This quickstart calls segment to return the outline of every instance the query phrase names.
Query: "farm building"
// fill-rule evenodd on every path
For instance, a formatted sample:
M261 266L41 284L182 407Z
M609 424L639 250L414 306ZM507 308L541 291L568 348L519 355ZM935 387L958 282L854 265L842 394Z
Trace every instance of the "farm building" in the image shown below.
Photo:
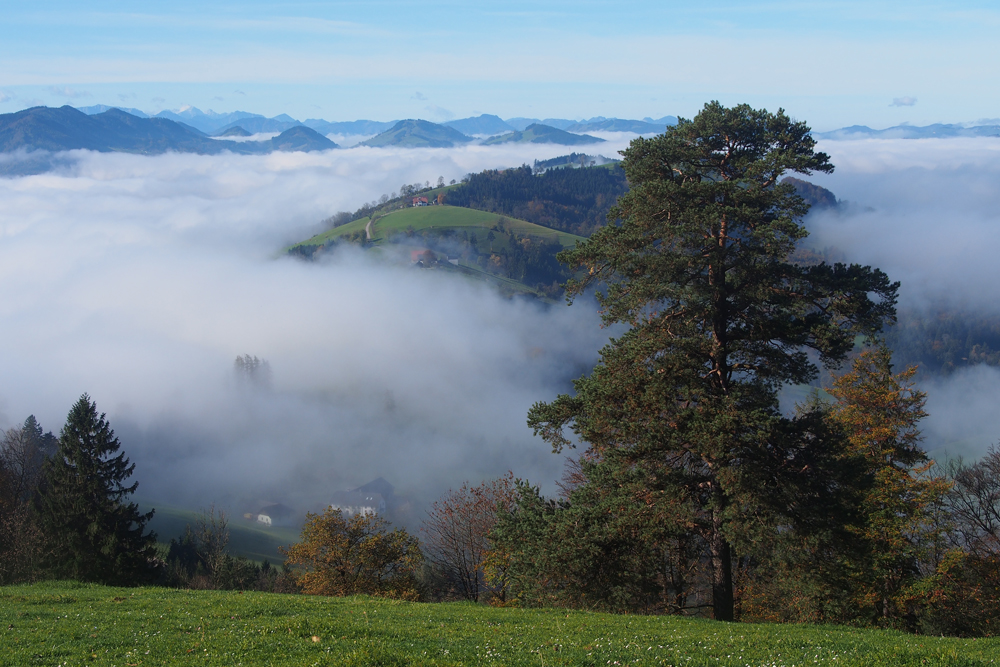
M335 493L331 499L330 508L339 509L348 517L358 514L366 515L371 514L384 514L387 508L387 504L391 504L394 497L394 486L380 477L362 486Z
M428 197L424 196L416 196L412 199L414 207L421 206L428 206L429 202Z
M377 493L368 493L354 490L335 493L330 504L331 509L339 509L347 517L358 515L384 514L386 510L386 503L384 497Z
M256 521L258 525L264 526L281 525L289 525L295 520L295 512L292 508L280 503L268 503L261 507L260 511L244 514L245 518Z

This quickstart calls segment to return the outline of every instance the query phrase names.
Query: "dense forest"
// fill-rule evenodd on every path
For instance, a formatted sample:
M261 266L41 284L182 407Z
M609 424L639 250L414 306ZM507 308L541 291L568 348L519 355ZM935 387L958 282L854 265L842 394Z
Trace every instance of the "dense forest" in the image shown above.
M421 260L423 267L439 264L449 257L456 257L475 264L485 272L519 282L553 298L562 292L560 285L572 276L572 272L555 258L562 247L558 242L535 237L518 234L502 215L489 230L483 232L449 229L438 229L408 230L394 235L388 239L390 243L412 244L417 241L429 250L426 257Z
M922 312L914 310L901 310L898 317L898 324L887 331L887 344L894 350L896 362L902 366L918 365L923 373L948 374L959 368L979 364L1000 365L1000 317L941 308L937 308L929 312Z
M533 223L587 237L596 229L606 224L608 212L619 196L628 190L625 174L619 167L608 167L572 169L566 168L549 170L535 176L531 167L524 166L515 169L491 170L471 175L464 184L448 193L446 202L450 205L469 207L519 218Z

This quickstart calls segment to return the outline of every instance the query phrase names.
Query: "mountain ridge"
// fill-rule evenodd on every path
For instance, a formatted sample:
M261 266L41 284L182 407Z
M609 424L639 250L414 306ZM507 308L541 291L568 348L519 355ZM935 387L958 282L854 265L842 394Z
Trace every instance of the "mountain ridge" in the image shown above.
M360 144L364 146L379 147L391 146L447 148L473 141L473 139L453 128L419 119L406 119L398 122L391 128Z
M495 145L505 143L551 143L561 145L578 145L600 143L606 140L584 134L574 134L561 129L546 125L536 123L530 125L522 131L517 131L493 137L483 142L483 145Z

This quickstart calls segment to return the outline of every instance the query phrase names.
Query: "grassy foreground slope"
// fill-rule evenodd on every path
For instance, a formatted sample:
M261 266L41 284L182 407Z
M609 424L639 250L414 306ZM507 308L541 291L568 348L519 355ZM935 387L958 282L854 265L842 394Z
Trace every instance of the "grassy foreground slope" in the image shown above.
M492 609L467 603L415 604L360 597L340 598L146 588L126 589L67 583L50 583L0 589L0 663L14 665L293 665L641 665L708 665L728 667L826 665L880 667L915 665L988 665L1000 660L1000 639L970 640L910 636L899 633L816 626L727 624L672 617L619 616L559 610Z

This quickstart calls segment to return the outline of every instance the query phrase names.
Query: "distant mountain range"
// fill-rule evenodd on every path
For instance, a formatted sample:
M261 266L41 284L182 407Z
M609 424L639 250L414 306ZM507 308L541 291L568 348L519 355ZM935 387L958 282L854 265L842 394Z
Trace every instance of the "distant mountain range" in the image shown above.
M215 154L225 151L242 154L260 154L275 151L304 151L327 150L339 147L325 135L369 136L362 146L451 147L476 141L472 135L492 137L482 142L489 145L513 143L549 143L570 146L599 143L603 140L586 132L626 132L642 134L660 133L678 120L673 116L637 120L597 117L586 120L510 118L506 120L487 114L439 124L417 119L387 122L367 120L340 122L312 119L302 122L283 114L272 118L241 111L227 113L203 112L195 108L161 112L153 116L136 109L98 105L77 109L67 106L58 108L38 107L0 116L0 154L8 154L0 163L0 174L39 173L67 160L37 153L31 157L10 155L18 151L55 153L76 149L154 154L170 151ZM828 140L881 138L919 139L957 137L1000 137L1000 124L970 126L955 124L936 124L922 127L903 125L877 130L862 125L815 133L816 138ZM249 135L275 133L275 137L259 142Z
M484 114L475 117L450 121L443 123L445 125L468 135L495 135L515 131L516 128L494 115Z
M491 145L509 143L550 143L562 145L580 145L604 142L606 140L584 134L576 134L547 125L535 123L528 126L522 131L516 131L506 134L492 137L483 142L484 145Z
M376 147L394 146L411 147L429 147L444 148L471 142L472 138L453 128L417 119L409 119L400 121L384 132L362 143L361 145Z
M69 106L57 108L36 107L9 114L0 115L0 153L39 150L54 152L77 149L85 149L103 152L121 152L157 154L169 151L215 154L225 151L247 154L267 153L276 150L325 150L337 146L324 136L304 126L296 126L269 141L255 142L237 142L215 139L186 124L160 117L140 117L115 108L89 115Z
M855 125L827 132L813 133L816 139L842 140L872 138L901 139L947 138L958 137L995 137L1000 136L1000 125L984 125L971 127L955 124L934 124L922 127L906 125L895 126L882 130L876 130L866 126Z
M351 136L369 135L376 135L389 129L399 121L386 122L367 120L361 120L342 122L331 122L320 119L307 119L302 124L324 134L335 134Z
M574 120L550 118L546 119L524 118L512 118L504 121L515 130L524 131L529 125L540 124L571 132L612 131L632 132L644 134L649 133L661 133L665 131L666 127L677 123L677 116L667 116L657 119L647 117L640 121L599 116L586 120Z

